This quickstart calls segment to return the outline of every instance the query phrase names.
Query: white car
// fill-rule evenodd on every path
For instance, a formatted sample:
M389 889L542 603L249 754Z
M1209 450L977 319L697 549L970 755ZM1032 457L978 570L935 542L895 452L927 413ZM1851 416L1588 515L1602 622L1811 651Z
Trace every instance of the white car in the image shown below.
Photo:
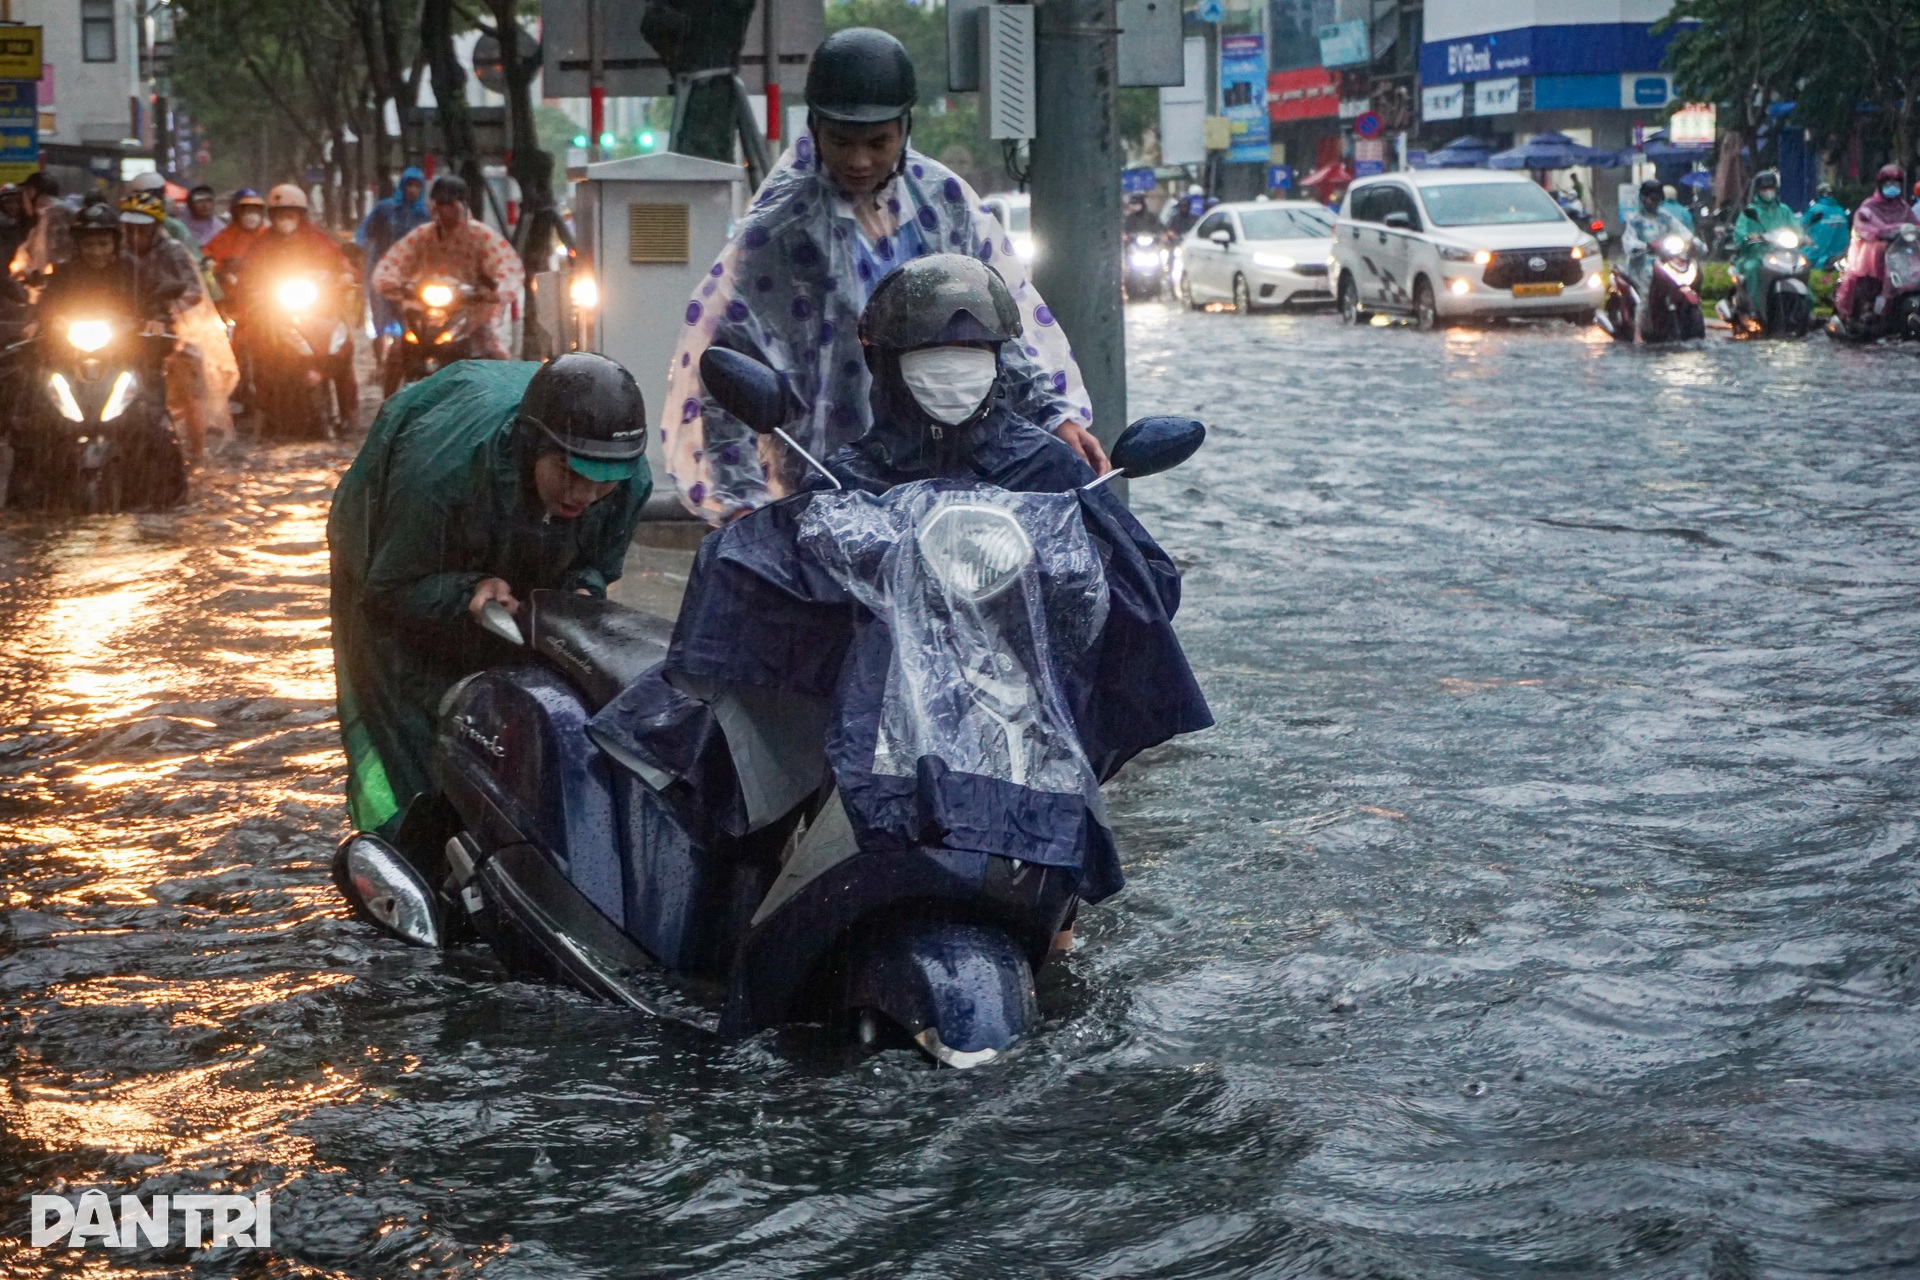
M983 197L982 202L1004 227L1018 257L1030 266L1036 251L1031 230L1030 211L1030 195L1023 193L1000 192Z
M1255 201L1215 205L1189 232L1179 246L1178 294L1190 308L1198 309L1213 301L1229 301L1242 315L1260 308L1333 300L1328 283L1328 259L1335 214L1312 201Z
M1475 169L1447 169L1388 174L1359 179L1349 188L1334 232L1335 294L1343 320L1360 324L1373 312L1404 314L1428 330L1456 319L1488 317L1562 317L1580 323L1590 322L1605 299L1606 282L1599 242L1570 220L1555 200L1524 174Z

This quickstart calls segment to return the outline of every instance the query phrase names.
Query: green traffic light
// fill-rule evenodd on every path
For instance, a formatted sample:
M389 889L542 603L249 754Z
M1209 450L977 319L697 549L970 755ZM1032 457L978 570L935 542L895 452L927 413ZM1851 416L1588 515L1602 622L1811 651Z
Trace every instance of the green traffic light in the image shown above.
M604 149L613 147L616 143L615 134L609 133L603 133L600 137L600 146Z
M654 148L656 140L653 131L643 131L636 139L638 146L644 150L650 151Z
M574 135L572 142L572 147L584 149L588 144L588 140L585 134Z

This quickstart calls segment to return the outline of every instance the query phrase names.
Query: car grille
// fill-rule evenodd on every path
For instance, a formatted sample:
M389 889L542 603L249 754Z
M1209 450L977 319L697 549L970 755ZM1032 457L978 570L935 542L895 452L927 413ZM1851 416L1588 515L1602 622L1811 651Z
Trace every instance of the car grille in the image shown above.
M1570 249L1521 250L1496 253L1484 272L1484 283L1490 288L1511 288L1516 285L1558 282L1564 285L1577 284L1583 277L1582 265L1572 256ZM1542 265L1537 269L1531 265L1538 260Z
M1294 270L1295 274L1304 277L1325 277L1328 273L1327 265L1323 262L1315 263L1299 263Z

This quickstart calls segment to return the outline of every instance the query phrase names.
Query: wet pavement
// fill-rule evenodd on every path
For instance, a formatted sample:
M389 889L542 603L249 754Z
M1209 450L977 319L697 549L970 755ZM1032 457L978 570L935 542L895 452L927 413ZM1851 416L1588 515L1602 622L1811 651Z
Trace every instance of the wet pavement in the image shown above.
M326 632L324 505L345 448L246 449L202 476L179 514L55 521L0 516L0 1036L10 1089L0 1097L0 1189L16 1236L32 1191L272 1191L273 1256L130 1252L111 1262L163 1274L599 1276L1899 1276L1920 1269L1920 877L1914 870L1919 357L1911 350L1747 343L1637 352L1563 325L1438 333L1342 329L1328 317L1193 315L1147 304L1130 310L1134 412L1196 412L1214 434L1188 468L1134 487L1134 504L1188 573L1181 628L1220 727L1143 757L1109 791L1130 887L1083 917L1078 951L1042 981L1045 1029L1008 1061L977 1073L932 1072L904 1053L850 1066L802 1032L722 1044L548 987L496 981L481 961L409 952L342 918L325 867L343 823ZM9 1274L45 1274L48 1254L0 1242ZM672 591L674 563L662 558L646 591Z

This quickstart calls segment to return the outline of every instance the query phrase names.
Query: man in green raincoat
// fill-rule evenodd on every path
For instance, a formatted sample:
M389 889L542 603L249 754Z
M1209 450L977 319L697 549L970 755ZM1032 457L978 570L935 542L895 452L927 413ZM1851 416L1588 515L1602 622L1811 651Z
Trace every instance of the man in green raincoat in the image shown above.
M1756 175L1750 187L1749 201L1735 220L1730 240L1732 248L1731 264L1738 275L1744 304L1741 309L1748 315L1760 315L1765 301L1757 294L1761 284L1761 260L1767 252L1786 247L1806 248L1806 233L1797 216L1780 198L1778 173L1767 169ZM1792 247L1776 242L1770 238L1784 230L1796 237Z
M455 681L513 655L511 647L477 624L484 606L495 601L517 615L534 589L561 589L601 596L622 571L624 555L652 483L644 457L646 418L640 390L626 369L601 355L568 352L545 363L461 361L388 400L335 494L329 519L332 630L340 721L349 767L347 802L354 828L394 836L412 798L433 792L429 770L438 704Z

